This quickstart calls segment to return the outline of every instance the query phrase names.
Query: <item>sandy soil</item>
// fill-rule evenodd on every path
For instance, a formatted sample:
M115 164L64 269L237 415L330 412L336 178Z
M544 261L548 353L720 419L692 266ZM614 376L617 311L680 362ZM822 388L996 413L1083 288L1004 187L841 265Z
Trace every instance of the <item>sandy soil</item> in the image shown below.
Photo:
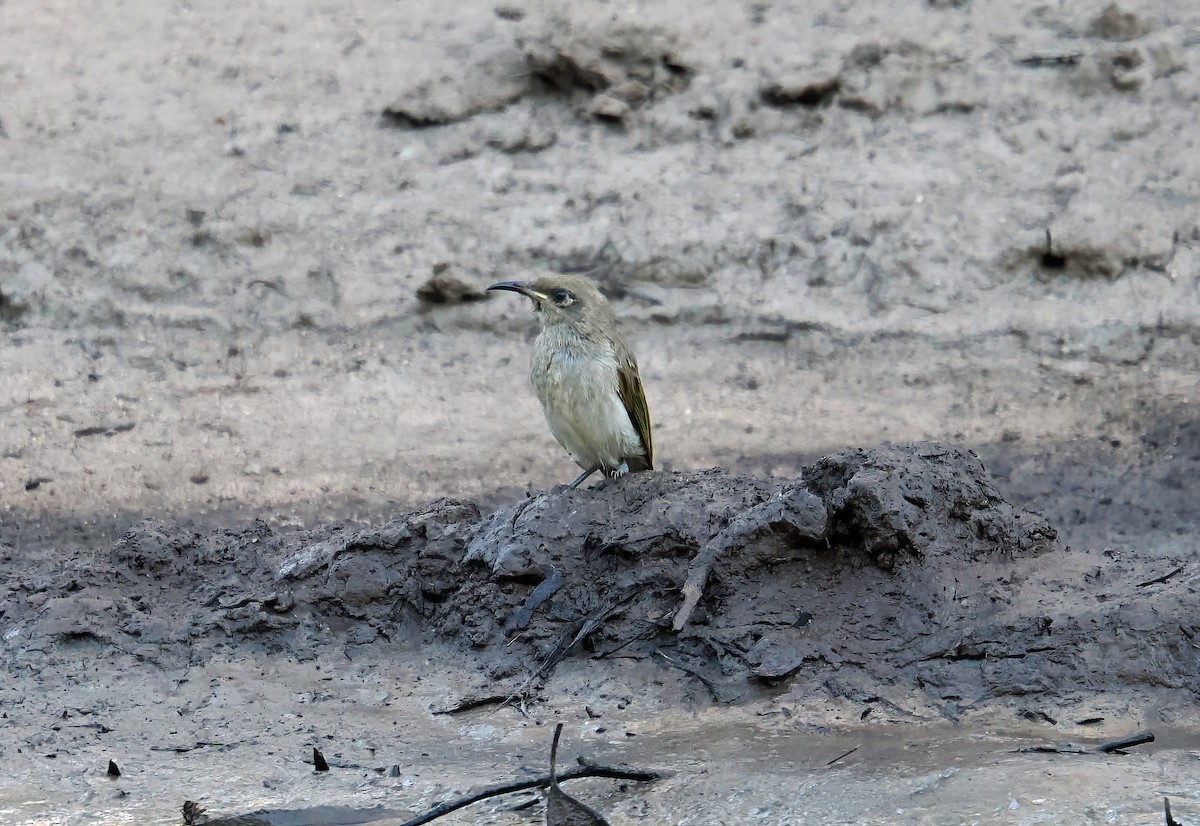
M451 795L543 766L553 720L567 720L567 752L674 771L655 785L589 781L569 787L616 822L1162 822L1163 795L1184 823L1200 819L1200 725L1194 683L1200 433L1196 377L1200 371L1200 12L1183 3L758 3L454 3L101 4L0 1L0 656L0 751L10 772L0 786L0 819L15 823L177 823L184 798L222 814L334 804L415 812ZM692 475L716 465L730 472L726 495L812 482L817 458L927 439L978 453L1001 500L1042 514L1058 532L1055 545L1025 557L1004 540L985 564L1011 613L993 631L1052 614L1078 631L1053 663L1023 659L1031 695L962 692L1003 682L1014 663L963 626L976 648L936 671L937 692L905 676L886 698L904 711L881 714L829 687L846 666L719 704L696 678L646 658L605 661L575 652L531 695L527 718L508 707L438 717L496 658L425 627L405 643L296 585L293 604L266 599L288 555L340 536L379 537L442 496L479 509L441 562L440 575L522 604L545 575L508 580L458 566L473 534L506 508L570 479L576 470L547 433L525 377L533 318L514 300L457 301L491 282L548 270L583 272L603 285L640 357L663 473L641 482L702 510ZM829 574L845 600L973 559L917 553L888 572L853 531L824 537L856 562ZM1125 756L1010 753L1028 743L1098 743L1142 729L1159 738ZM129 529L176 554L155 569L127 555ZM711 625L736 591L725 568L697 619ZM700 539L655 562L680 583ZM528 822L497 804L444 822ZM205 594L246 622L198 624ZM300 761L317 745L341 763L319 776ZM781 582L804 585L803 554ZM666 613L679 595L655 594Z

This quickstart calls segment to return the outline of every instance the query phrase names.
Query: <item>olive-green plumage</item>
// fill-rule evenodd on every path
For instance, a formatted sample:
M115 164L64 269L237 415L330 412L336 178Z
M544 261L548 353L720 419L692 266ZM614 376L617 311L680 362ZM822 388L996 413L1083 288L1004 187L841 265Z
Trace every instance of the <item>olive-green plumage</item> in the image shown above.
M636 359L617 328L615 317L607 299L588 280L572 275L553 275L530 282L502 282L487 289L514 291L530 298L543 326L534 343L531 361L531 381L553 435L584 471L571 485L576 486L597 470L609 476L654 468L650 418Z

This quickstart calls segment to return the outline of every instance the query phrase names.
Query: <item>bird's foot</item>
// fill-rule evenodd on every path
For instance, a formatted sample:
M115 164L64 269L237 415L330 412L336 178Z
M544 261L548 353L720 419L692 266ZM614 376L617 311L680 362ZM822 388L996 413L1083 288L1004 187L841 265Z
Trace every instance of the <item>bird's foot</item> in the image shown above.
M616 480L621 478L629 474L630 470L626 462L622 462L620 465L614 468L604 470L604 479L592 486L591 490L604 490Z

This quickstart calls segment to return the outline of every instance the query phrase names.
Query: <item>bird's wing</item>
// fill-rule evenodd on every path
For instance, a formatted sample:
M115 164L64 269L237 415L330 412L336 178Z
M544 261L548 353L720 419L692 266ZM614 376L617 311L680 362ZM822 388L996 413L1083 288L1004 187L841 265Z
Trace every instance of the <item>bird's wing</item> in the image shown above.
M650 416L636 360L631 354L627 354L619 360L618 379L618 392L628 415L644 447L647 469L653 470L653 448Z

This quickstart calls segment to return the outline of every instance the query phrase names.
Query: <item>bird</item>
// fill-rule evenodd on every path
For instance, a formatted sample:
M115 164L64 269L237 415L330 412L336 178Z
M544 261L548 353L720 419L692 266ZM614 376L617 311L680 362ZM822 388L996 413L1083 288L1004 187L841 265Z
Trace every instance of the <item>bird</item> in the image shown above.
M636 471L653 470L653 449L650 415L636 358L619 331L610 303L593 283L577 275L557 274L540 277L532 281L508 281L490 285L489 291L512 291L530 299L542 325L533 346L530 367L531 382L552 435L584 471L567 487L576 488L596 471L612 478Z

